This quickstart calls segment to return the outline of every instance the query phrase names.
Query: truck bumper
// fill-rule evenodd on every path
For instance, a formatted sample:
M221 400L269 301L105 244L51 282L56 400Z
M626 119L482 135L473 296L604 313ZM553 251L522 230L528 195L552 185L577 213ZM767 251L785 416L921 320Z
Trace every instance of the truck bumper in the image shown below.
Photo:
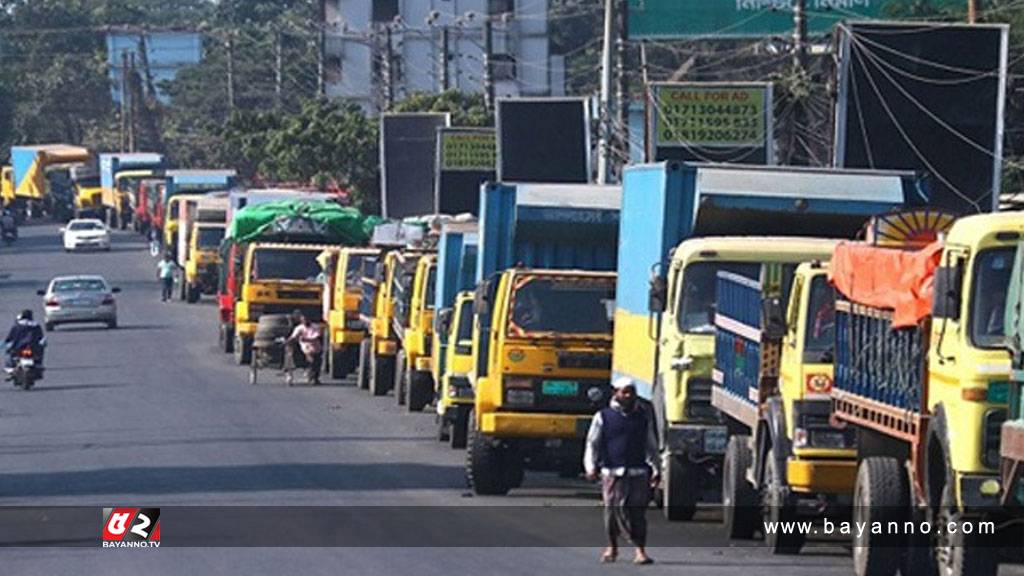
M699 454L724 455L729 433L725 425L691 425L669 424L665 436L668 451L673 454Z
M415 360L414 366L417 371L428 371L428 372L432 370L432 362L430 356L423 356L425 357L420 357Z
M375 353L379 356L394 356L397 352L397 343L394 341L387 340L377 341Z
M481 432L491 436L502 438L535 438L539 439L558 438L581 438L586 436L592 417L588 415L542 414L497 412L481 414Z
M335 350L340 350L348 346L357 346L361 343L365 336L364 332L360 330L335 330L332 339L332 348Z
M966 512L981 512L990 511L1000 506L1000 498L1004 488L995 474L962 474L958 477L961 508Z
M854 489L858 463L854 460L811 460L789 459L787 463L787 480L791 489L796 492L814 494L851 494Z
M254 336L256 332L258 324L255 322L236 322L235 327L235 334L241 336Z

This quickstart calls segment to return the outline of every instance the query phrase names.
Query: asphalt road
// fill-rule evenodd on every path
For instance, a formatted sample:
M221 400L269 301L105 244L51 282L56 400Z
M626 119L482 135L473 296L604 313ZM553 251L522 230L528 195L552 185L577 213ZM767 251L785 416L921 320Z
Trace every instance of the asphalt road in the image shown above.
M763 549L727 542L712 514L694 523L669 525L653 510L650 516L656 566L638 568L627 564L597 567L601 543L596 488L584 482L561 480L553 475L528 475L524 488L505 498L469 497L463 474L464 454L434 441L434 416L404 414L390 398L372 398L347 383L287 388L274 376L254 387L247 384L246 372L215 348L216 310L209 300L196 305L159 302L154 263L140 237L118 233L110 253L64 254L54 225L25 227L16 246L0 249L0 319L12 319L20 308L42 309L35 291L56 274L99 273L124 290L118 300L121 328L67 327L48 334L47 377L30 393L0 386L0 506L167 506L162 527L165 546L159 550L105 550L97 548L19 547L0 549L2 574L88 574L92 573L197 574L415 574L560 572L564 574L605 573L640 570L650 574L746 575L768 569L782 574L851 575L850 551L842 545L821 546L794 557L775 557ZM302 543L305 535L333 533L339 541L379 547L291 548L201 548L205 537L224 540L224 531L262 531L260 543ZM177 506L313 506L299 523L287 511L252 522L234 517L234 528L183 513ZM38 513L0 509L0 541L75 545L75 538L58 525L19 532L21 515ZM387 506L338 525L337 516L361 506ZM466 539L467 547L453 548L452 533ZM169 547L187 532L186 548ZM447 547L414 547L436 541ZM551 514L522 514L540 509Z

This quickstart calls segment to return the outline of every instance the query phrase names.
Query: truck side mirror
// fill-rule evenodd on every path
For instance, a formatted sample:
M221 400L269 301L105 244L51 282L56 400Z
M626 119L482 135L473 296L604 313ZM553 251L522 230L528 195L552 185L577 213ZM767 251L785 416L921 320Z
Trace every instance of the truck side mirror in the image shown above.
M933 317L959 321L960 312L962 277L962 269L957 266L941 266L934 272L934 290L932 312Z
M474 300L473 309L474 315L489 315L489 302L487 296L489 289L490 280L479 283L474 293Z
M652 276L649 285L649 292L648 307L650 312L655 313L660 313L664 312L666 308L667 290L667 283L665 279L659 276Z
M447 308L439 311L437 315L437 333L446 335L449 332L452 318L452 308Z
M769 339L780 339L784 337L786 333L786 324L784 308L780 297L767 297L762 302L762 334Z

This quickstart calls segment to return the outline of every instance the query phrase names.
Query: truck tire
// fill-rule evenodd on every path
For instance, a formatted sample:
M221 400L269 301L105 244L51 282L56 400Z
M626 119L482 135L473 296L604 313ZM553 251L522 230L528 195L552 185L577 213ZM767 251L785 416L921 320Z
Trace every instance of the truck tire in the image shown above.
M347 352L348 348L341 350L336 350L329 348L328 359L330 377L335 380L342 380L348 375Z
M410 413L418 413L423 411L433 400L433 378L431 373L427 371L417 370L412 370L407 377L407 408Z
M696 511L696 496L700 491L698 470L692 463L686 462L681 457L665 452L662 457L663 480L662 497L663 502L662 509L665 518L670 521L688 521L692 519Z
M450 442L451 421L443 415L438 415L436 420L437 428L437 440L440 442Z
M364 390L368 390L369 386L371 369L370 366L370 339L364 339L360 342L358 355L359 354L356 379L358 388Z
M399 350L395 357L394 379L393 388L396 401L399 406L403 406L407 404L407 396L408 384L406 380L407 373L406 366L406 358L404 350Z
M252 346L253 342L251 338L235 334L233 350L235 360L238 365L248 365L252 359Z
M189 284L187 287L187 302L191 304L197 303L200 298L200 292L199 288L193 285Z
M370 368L369 387L370 391L373 396L385 396L390 390L394 382L395 362L394 357L371 354L370 359Z
M853 522L883 523L896 522L902 525L910 506L910 496L907 476L899 460L892 457L867 457L858 465L853 504ZM857 576L893 576L899 567L903 550L900 542L893 542L894 535L872 535L868 529L859 538L855 536L853 544L854 571Z
M233 353L234 347L233 329L230 324L220 323L218 331L218 344L223 353Z
M479 432L476 426L474 413L470 412L469 419L466 476L470 487L476 495L504 495L508 493L511 487L509 481L513 479L506 469L503 449L492 440Z
M176 279L175 279L178 285L178 296L181 301L186 301L188 296L187 291L187 283L183 273L177 275Z
M468 431L468 425L470 410L460 406L455 411L455 415L449 426L449 442L452 449L465 449L467 445Z
M758 492L747 479L746 472L751 466L752 456L749 446L749 435L735 435L729 438L722 473L722 497L723 525L729 538L747 540L753 539L755 532L759 525L760 516Z
M765 476L762 491L762 501L765 514L765 521L773 523L778 526L783 522L796 521L796 509L794 503L784 479L783 471L778 469L774 448L767 452L765 465ZM773 554L784 555L798 554L806 539L806 534L797 532L786 534L777 531L764 533L766 545L770 548Z

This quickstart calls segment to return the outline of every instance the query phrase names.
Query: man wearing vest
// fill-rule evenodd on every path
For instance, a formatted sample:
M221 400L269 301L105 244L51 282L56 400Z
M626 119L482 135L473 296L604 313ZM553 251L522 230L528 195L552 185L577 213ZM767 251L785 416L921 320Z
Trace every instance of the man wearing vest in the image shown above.
M608 406L594 415L586 440L584 466L588 480L596 480L600 474L604 507L604 517L609 543L601 557L602 563L615 562L618 552L618 536L623 532L636 548L634 564L650 564L654 561L645 552L647 529L645 513L650 500L650 490L658 475L658 451L653 419L650 414L638 400L634 382L629 377L619 377L613 383L614 394Z

